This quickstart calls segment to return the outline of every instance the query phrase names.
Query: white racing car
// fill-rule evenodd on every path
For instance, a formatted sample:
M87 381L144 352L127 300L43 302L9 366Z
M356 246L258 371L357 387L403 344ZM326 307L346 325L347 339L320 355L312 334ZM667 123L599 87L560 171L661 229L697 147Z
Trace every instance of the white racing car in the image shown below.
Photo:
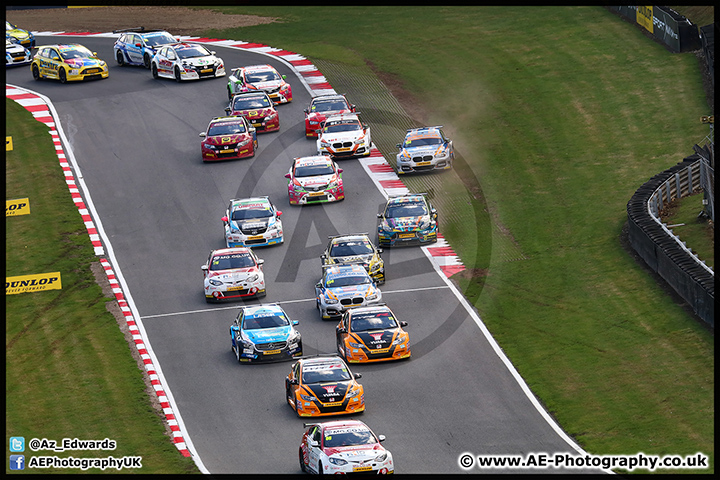
M242 246L256 247L261 246L266 246L283 243L283 227L280 218L282 214L265 196L240 199L231 199L225 215L222 219L224 226L226 243L227 247Z
M394 473L393 455L380 444L385 440L384 434L376 436L366 424L357 420L343 420L320 423L303 424L307 429L303 435L301 445L299 449L299 461L301 471L318 474L343 474L347 473L390 474Z
M260 298L266 296L266 289L262 267L264 261L258 258L250 248L242 247L212 250L207 261L201 268L204 279L204 292L207 303L225 300L233 300L248 297Z
M328 155L335 159L355 157L362 157L370 155L372 143L370 130L369 126L359 120L357 113L347 113L345 114L329 116L322 122L321 127L318 131L317 150L319 155Z
M156 79L160 77L174 79L178 82L186 80L196 80L202 78L212 78L226 76L223 60L215 56L215 52L207 49L204 45L187 43L176 43L161 47L151 60L151 67L152 76Z

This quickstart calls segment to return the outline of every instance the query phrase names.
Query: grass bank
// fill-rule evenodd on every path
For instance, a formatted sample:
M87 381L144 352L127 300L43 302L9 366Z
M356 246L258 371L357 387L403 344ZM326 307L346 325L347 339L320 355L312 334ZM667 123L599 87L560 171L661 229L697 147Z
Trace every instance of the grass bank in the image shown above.
M493 226L520 251L511 262L494 247L489 255L480 255L462 226L452 225L444 232L467 266L482 275L458 275L458 282L529 385L566 431L591 453L714 454L714 347L712 334L656 283L622 246L621 234L626 218L625 205L637 188L654 175L682 160L709 133L698 119L708 113L697 56L677 55L645 37L641 31L601 7L422 7L409 9L392 7L294 8L224 7L223 12L282 17L280 23L207 33L211 36L259 42L300 53L312 61L380 72L406 94L406 102L421 104L426 124L445 124L475 178ZM345 91L341 76L326 75L336 90Z

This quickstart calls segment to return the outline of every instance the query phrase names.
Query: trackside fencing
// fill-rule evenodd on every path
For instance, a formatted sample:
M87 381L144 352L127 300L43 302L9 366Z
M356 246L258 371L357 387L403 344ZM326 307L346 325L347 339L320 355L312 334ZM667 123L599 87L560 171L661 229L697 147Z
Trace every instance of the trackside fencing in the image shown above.
M628 237L630 244L652 270L660 275L693 309L700 318L714 328L714 271L695 255L689 247L677 237L667 225L661 222L660 215L661 210L674 200L703 190L702 178L713 174L707 171L707 164L700 155L694 154L686 158L680 163L656 175L639 188L627 204L628 226Z
M629 21L636 24L647 31L658 41L674 52L686 52L696 50L702 47L697 26L693 24L684 16L665 6L607 6L606 8L620 15Z

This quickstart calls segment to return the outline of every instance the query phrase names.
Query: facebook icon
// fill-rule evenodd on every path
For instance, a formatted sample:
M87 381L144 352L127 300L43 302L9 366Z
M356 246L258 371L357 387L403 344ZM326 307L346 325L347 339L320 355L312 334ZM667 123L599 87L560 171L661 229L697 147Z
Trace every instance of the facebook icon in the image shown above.
M10 458L10 470L24 470L25 466L25 459L24 455L11 455Z

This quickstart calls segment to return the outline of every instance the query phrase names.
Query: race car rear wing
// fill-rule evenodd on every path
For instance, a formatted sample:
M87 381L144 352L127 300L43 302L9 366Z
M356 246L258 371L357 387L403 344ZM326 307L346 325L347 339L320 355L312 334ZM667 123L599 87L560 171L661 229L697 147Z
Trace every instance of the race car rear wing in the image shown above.
M427 196L428 194L427 192L423 192L421 193L416 193L398 194L388 195L388 198L395 198L411 196L418 195Z
M368 232L362 232L360 233L352 233L333 235L329 235L328 238L330 239L334 238L347 236L351 236L368 235Z
M145 27L140 26L142 27L135 27L123 29L113 30L112 33L117 34L115 33L134 32L141 32L146 33L160 31L165 31L161 29L150 29L146 30Z
M407 129L406 133L409 133L415 131L425 130L433 128L435 128L439 129L444 127L441 125L438 126L429 126L419 127L408 129Z

